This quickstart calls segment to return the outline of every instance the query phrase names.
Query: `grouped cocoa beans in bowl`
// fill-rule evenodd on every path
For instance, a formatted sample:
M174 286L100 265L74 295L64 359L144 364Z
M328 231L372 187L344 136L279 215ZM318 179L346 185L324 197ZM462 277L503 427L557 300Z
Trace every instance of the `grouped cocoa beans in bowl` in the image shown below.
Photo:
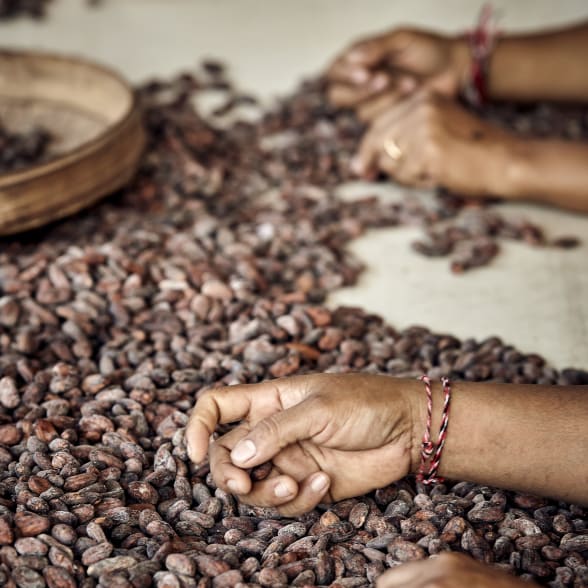
M0 242L0 585L23 588L123 587L324 586L360 587L370 585L387 568L448 550L463 553L551 587L588 585L588 525L584 508L458 481L424 489L408 479L365 496L321 507L295 520L279 518L273 510L245 506L215 487L206 464L191 464L185 450L184 428L197 394L210 387L311 372L364 371L409 377L425 373L457 379L552 384L587 384L588 374L580 370L554 370L538 355L526 355L497 338L462 340L418 326L400 331L358 308L329 309L323 304L328 291L354 282L362 269L344 246L368 227L416 223L432 229L440 222L469 223L468 234L454 232L458 239L497 239L495 213L445 195L427 209L409 201L391 206L372 199L345 204L331 195L334 187L348 178L347 164L362 129L350 113L335 113L325 102L322 82L312 82L255 121L215 125L198 116L193 104L201 92L218 92L231 104L217 115L252 104L232 88L220 64L208 63L205 72L139 88L150 142L139 175L128 189L93 209L43 231Z
M0 175L11 172L19 171L31 166L47 161L49 157L47 152L50 143L52 139L52 135L45 128L34 128L24 132L12 132L5 128L0 121Z

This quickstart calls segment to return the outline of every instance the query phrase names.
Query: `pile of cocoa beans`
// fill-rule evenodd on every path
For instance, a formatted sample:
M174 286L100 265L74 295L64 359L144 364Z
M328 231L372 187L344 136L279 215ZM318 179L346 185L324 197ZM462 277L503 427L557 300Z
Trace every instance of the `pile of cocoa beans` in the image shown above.
M524 354L497 338L460 340L419 326L400 331L358 308L325 308L328 291L354 283L362 268L344 247L369 227L416 223L431 228L436 222L474 217L473 226L483 226L488 211L443 194L435 206L424 208L412 201L387 206L374 199L344 203L333 197L333 187L349 178L347 164L362 130L351 114L334 112L325 102L322 81L310 83L253 122L210 123L193 108L200 93L217 92L231 105L217 110L217 119L237 108L260 108L231 88L220 64L208 63L202 73L149 84L139 90L150 142L138 175L130 187L90 210L47 229L0 242L0 585L12 588L101 588L267 586L368 587L386 568L448 550L465 552L477 559L554 588L588 586L588 521L582 507L458 481L424 488L410 478L367 495L318 508L296 520L281 519L274 510L245 506L215 487L206 464L191 464L185 450L184 429L198 393L210 387L305 373L363 371L409 377L425 374L459 380L554 384L587 384L588 372L572 369L556 371L537 355Z

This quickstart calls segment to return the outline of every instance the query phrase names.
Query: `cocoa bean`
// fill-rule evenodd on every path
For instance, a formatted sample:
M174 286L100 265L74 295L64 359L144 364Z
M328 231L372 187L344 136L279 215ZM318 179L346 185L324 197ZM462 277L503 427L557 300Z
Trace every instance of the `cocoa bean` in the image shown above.
M13 531L8 518L4 516L0 516L0 545L11 545L14 540L14 536Z
M43 572L48 588L76 588L76 583L73 576L68 573L65 569L53 566L48 566Z
M29 537L33 537L45 532L50 526L49 518L28 512L23 511L21 512L17 512L14 518L15 525L22 536Z

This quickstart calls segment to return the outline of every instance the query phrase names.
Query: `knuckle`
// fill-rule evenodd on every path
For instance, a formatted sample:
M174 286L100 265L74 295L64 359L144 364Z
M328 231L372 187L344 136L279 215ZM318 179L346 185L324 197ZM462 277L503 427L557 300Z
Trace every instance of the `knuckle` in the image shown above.
M393 30L389 35L395 39L400 44L404 44L410 42L413 38L415 33L414 29L406 26L402 26Z
M279 423L275 416L276 415L270 415L258 423L257 427L256 427L258 435L263 438L269 438L275 440L279 440L281 436L281 428Z
M352 43L345 55L348 56L350 53L360 51L368 51L376 45L377 41L368 36L364 36L359 38L359 39Z
M207 390L198 395L197 400L197 406L200 405L205 405L209 403L212 397L213 391L211 390Z
M223 490L227 489L226 483L228 479L220 473L217 468L211 465L210 471L214 482L217 487Z
M199 396L197 402L196 407L212 412L217 412L216 409L217 404L216 399L219 393L218 390L207 390Z
M312 407L312 411L317 411L318 413L322 412L326 412L330 411L331 407L331 402L329 398L323 394L318 394L314 396L311 402Z

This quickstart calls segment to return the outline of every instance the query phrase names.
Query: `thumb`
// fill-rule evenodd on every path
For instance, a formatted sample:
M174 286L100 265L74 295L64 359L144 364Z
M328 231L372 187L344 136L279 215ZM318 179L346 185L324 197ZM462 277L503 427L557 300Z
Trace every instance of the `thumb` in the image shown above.
M359 42L351 48L346 57L349 62L357 65L361 65L365 67L373 67L384 61L390 61L392 54L405 48L407 44L407 38L403 31L394 31L390 33Z
M378 65L387 58L386 44L379 38L360 42L353 46L346 56L346 60L352 64L368 68Z
M246 436L238 442L231 452L231 460L237 467L253 467L270 460L284 448L289 445L299 441L311 438L324 428L330 418L323 406L317 406L322 403L321 398L313 397L293 407L274 414L258 422Z

